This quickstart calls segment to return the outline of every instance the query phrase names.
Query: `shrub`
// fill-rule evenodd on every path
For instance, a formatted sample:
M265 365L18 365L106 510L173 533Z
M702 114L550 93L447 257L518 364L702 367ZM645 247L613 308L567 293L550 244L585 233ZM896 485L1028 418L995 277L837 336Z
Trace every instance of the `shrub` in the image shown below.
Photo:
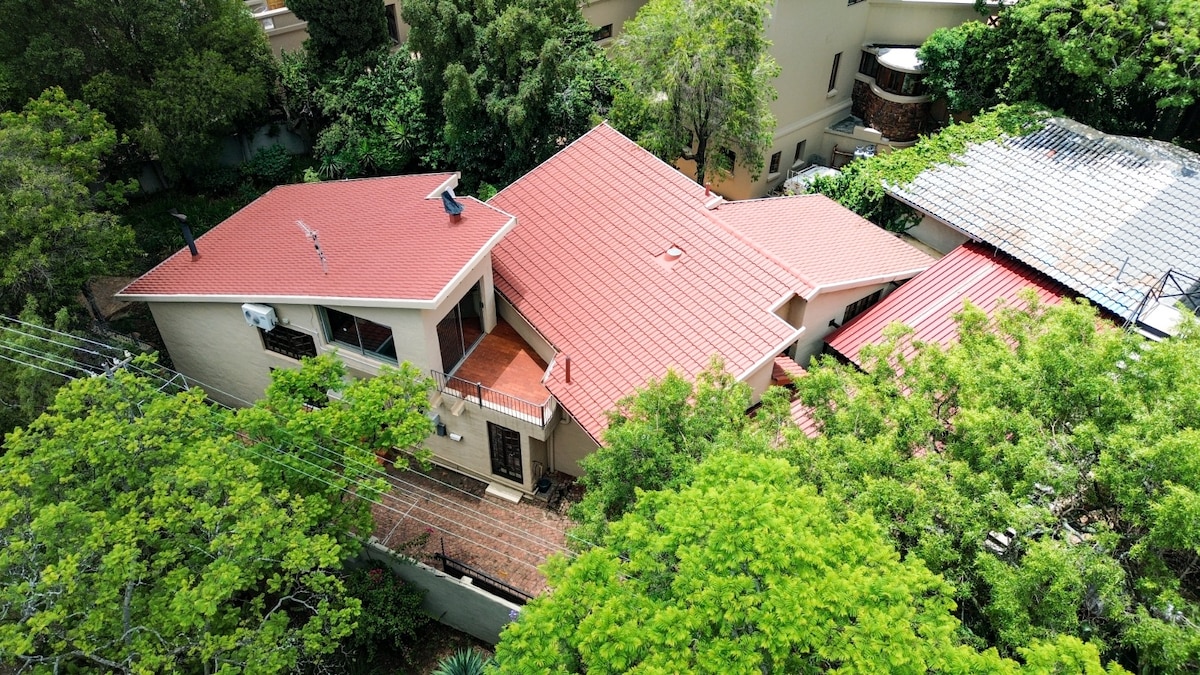
M354 632L347 638L345 646L367 661L373 660L380 645L386 645L405 658L414 643L420 629L430 622L431 617L421 609L424 592L406 583L387 570L380 568L354 570L345 581L348 594L359 599L362 604L362 611Z

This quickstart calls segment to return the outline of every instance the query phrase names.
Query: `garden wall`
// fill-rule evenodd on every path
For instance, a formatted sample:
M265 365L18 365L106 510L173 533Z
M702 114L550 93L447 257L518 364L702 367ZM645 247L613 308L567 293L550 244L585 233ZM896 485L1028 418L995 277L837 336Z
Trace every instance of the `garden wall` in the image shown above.
M412 562L402 558L372 539L363 550L360 559L366 563L384 565L407 582L422 589L426 592L422 607L437 621L493 645L499 641L500 630L514 617L512 613L521 611L519 606L490 594L472 585L419 562Z

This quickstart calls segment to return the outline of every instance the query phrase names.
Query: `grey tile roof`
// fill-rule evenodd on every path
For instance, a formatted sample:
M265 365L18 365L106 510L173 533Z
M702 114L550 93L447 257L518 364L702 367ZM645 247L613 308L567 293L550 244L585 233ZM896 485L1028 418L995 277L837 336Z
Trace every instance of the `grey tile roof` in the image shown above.
M1150 286L1170 269L1200 277L1200 155L1157 141L1106 135L1070 120L1053 119L1034 134L971 146L951 164L942 164L923 172L908 185L888 189L893 196L1028 264L1112 312L1128 319Z

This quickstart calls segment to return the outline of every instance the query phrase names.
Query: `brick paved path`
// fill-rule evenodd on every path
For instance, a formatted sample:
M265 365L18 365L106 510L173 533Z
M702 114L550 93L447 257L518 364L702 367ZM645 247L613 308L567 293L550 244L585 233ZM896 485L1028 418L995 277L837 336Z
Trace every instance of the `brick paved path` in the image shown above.
M428 533L428 539L424 545L406 553L436 568L441 567L434 557L444 546L446 555L480 570L535 597L547 588L545 579L537 569L551 553L564 550L565 532L571 521L565 516L546 510L542 503L525 501L517 505L489 495L478 496L412 471L388 468L389 479L394 485L392 492L383 499L384 506L373 506L376 524L375 536L388 548L401 549L404 543Z

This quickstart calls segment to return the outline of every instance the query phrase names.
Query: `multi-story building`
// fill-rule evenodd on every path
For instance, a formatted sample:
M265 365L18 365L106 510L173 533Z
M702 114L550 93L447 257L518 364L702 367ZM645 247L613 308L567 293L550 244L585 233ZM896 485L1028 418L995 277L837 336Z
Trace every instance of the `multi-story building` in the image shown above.
M771 108L778 123L763 173L756 178L739 166L730 179L713 187L730 200L761 196L782 184L790 172L812 164L837 165L859 154L884 146L901 147L915 140L930 99L919 90L919 68L910 50L893 49L891 54L878 55L890 45L917 46L938 27L957 25L977 17L972 0L778 0L767 33L773 44L772 53L782 72L775 84L779 96ZM266 31L276 52L298 49L304 40L304 25L285 8L268 8L279 0L247 0ZM584 16L597 28L596 40L606 46L621 33L623 23L633 17L646 0L593 0L580 4ZM400 0L383 0L393 40L403 42L408 30L400 20ZM694 172L693 163L680 159L679 168Z

